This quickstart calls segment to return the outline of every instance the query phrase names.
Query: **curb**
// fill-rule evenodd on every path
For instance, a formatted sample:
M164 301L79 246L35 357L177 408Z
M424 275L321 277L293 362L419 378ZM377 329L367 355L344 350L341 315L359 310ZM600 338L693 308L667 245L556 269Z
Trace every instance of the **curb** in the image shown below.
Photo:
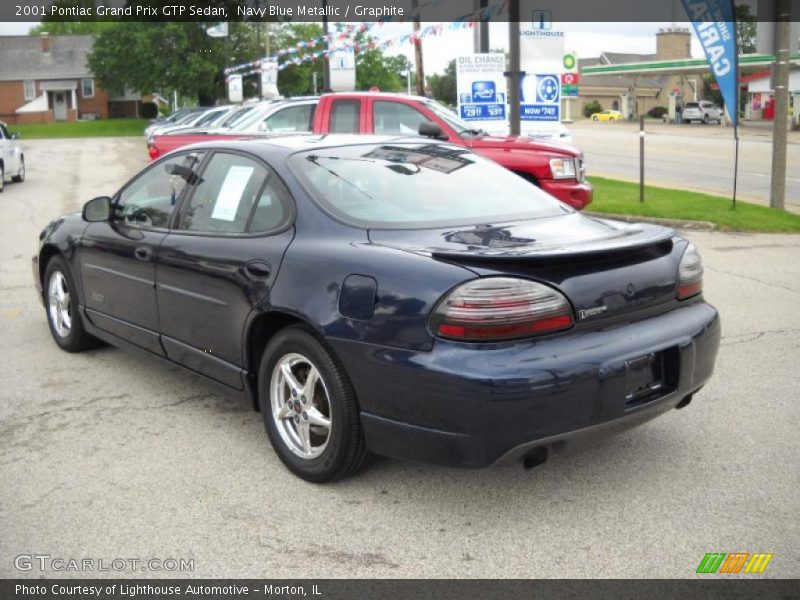
M631 223L642 222L660 225L680 229L699 231L716 231L717 227L714 223L703 221L698 221L650 217L631 215L621 215L582 211L586 215L599 218L617 220Z

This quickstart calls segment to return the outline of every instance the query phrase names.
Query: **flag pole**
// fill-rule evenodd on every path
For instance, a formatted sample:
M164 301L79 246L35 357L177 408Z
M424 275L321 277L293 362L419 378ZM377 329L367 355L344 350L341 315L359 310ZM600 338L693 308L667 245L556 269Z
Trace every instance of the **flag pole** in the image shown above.
M738 118L734 129L735 141L735 156L734 169L733 192L733 210L737 209L736 208L737 183L738 175L739 149L738 122Z

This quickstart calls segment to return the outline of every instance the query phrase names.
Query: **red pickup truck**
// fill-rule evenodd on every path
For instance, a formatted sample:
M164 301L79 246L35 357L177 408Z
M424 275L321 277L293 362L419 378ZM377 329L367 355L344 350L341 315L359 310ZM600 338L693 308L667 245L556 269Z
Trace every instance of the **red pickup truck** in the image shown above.
M449 141L454 144L466 147L498 163L537 185L555 197L577 209L584 209L592 200L592 186L584 180L585 172L582 153L573 147L547 144L523 137L507 136L492 136L475 129L435 101L425 98L395 94L354 92L328 94L321 97L315 112L312 129L316 134L343 133L416 135L422 134Z
M560 200L579 210L585 208L592 200L592 186L584 180L585 171L582 153L574 147L548 144L523 137L505 136L492 136L475 129L433 100L414 96L383 93L348 92L323 95L313 109L310 130L316 134L339 133L406 135L424 135L450 141L454 144L466 147L498 163L540 187ZM252 133L225 134L156 136L149 155L154 159L173 149L202 140L261 137ZM299 110L301 104L314 104L309 102L295 103L277 104L272 118L279 118L282 110Z

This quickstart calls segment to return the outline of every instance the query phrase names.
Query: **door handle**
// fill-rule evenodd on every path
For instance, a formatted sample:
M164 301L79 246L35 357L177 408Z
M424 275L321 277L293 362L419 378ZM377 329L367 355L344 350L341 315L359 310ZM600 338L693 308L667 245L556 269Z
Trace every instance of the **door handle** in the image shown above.
M245 266L245 272L252 278L261 279L265 279L269 277L271 273L271 266L264 261L255 260L248 262Z
M153 252L151 248L147 246L139 246L134 250L134 254L136 257L138 259L146 262L151 260L153 256Z

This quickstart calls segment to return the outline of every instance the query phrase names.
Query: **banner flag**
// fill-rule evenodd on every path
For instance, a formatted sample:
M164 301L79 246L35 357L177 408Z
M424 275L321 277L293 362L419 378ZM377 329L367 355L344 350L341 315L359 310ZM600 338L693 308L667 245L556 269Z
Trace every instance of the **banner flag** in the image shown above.
M685 9L703 49L713 75L716 80L734 127L738 127L738 54L735 9L733 0L682 0Z

